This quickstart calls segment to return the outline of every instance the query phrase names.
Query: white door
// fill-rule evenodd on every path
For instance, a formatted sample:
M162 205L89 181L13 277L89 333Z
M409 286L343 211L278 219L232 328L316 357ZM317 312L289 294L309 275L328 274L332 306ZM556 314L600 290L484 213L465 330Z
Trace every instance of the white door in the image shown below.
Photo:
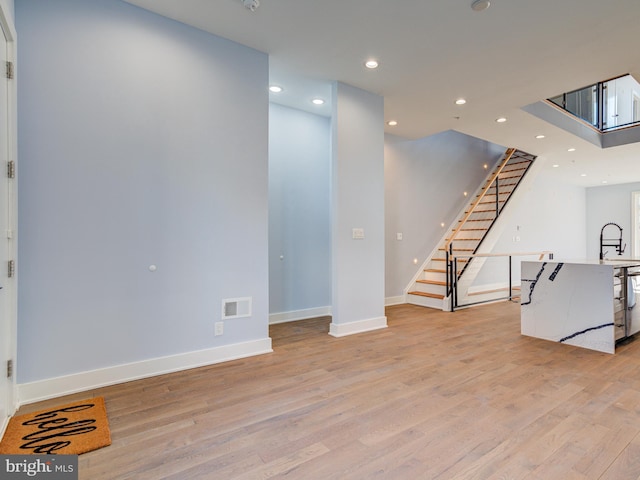
M9 201L9 180L5 170L9 160L10 148L9 123L10 119L9 106L9 81L5 72L5 67L7 60L8 43L4 30L0 36L0 189L0 288L0 330L0 430L5 424L7 419L13 412L12 392L13 386L12 380L7 377L7 363L11 357L13 346L13 325L9 299L12 288L9 282L7 266L9 258L9 241L8 237L10 208Z

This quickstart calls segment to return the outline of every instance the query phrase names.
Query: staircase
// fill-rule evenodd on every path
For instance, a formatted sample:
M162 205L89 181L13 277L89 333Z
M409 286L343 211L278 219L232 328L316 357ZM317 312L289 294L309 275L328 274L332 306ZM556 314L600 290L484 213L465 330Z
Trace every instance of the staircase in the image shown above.
M438 249L427 262L407 292L407 303L448 310L448 297L451 292L450 284L453 277L453 263L447 260L453 256L472 254L476 252L514 192L536 157L532 155L510 147L488 177L480 191L467 205L451 228L451 234L446 237ZM457 258L457 276L458 280L466 272L473 259Z

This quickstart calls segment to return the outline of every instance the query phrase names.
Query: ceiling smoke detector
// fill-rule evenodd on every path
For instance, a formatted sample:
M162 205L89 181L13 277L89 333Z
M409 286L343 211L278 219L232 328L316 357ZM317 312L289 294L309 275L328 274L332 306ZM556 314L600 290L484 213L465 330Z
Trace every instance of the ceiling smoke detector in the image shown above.
M477 12L483 11L489 8L490 4L490 0L474 0L471 6L472 9Z
M251 11L254 12L257 10L260 5L260 1L258 0L242 0L244 6Z

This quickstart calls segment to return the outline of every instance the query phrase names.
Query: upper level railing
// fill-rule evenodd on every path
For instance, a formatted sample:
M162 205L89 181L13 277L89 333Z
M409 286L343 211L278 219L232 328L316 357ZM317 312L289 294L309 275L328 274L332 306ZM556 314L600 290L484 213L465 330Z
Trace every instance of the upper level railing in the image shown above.
M625 75L591 85L547 99L547 100L589 124L601 132L609 131L617 128L640 125L640 84L630 75Z

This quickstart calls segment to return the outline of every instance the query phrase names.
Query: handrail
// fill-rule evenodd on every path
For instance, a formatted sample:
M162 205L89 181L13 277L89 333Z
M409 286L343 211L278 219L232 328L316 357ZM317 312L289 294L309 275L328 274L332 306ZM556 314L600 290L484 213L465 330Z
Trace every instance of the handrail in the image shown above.
M622 102L631 107L628 103L629 96L618 96L616 92L616 81L632 81L631 89L637 89L638 83L629 73L588 85L584 87L560 94L546 100L547 104L553 105L573 118L578 119L595 131L600 134L619 129L638 127L640 122L632 117L626 117L622 114L622 124L616 124L619 119L617 114L612 126L607 125L608 110L613 103L616 109L622 106ZM582 105L585 100L591 105L589 111L592 115L584 115L579 111L568 106L567 98L574 95L579 97L584 94L587 98L578 102ZM626 108L630 113L634 108ZM613 83L614 93L610 92Z
M456 258L460 258L462 257L466 258L481 257L496 257L519 256L526 256L539 255L539 260L543 259L545 255L553 255L553 251L543 250L545 251L525 252L520 252L498 253L487 253L465 254L461 254L455 255Z
M451 244L455 239L457 235L465 224L479 203L484 197L491 186L495 182L507 163L512 157L516 150L515 148L508 148L505 152L505 157L498 168L487 183L478 197L468 210L466 214L463 218L454 232L446 242L444 248L448 251Z
M546 254L551 261L554 255L552 251L544 250L545 251L527 252L495 253L480 253L452 255L449 260L452 264L451 268L455 271L458 267L458 258L468 258L483 257L487 258L508 257L508 295L504 297L487 299L472 303L468 303L464 305L460 305L458 299L459 290L458 285L457 276L453 276L450 293L451 297L450 306L450 311L453 312L456 308L473 306L474 305L506 299L513 300L512 271L512 261L514 256L517 257L538 255L540 262Z

